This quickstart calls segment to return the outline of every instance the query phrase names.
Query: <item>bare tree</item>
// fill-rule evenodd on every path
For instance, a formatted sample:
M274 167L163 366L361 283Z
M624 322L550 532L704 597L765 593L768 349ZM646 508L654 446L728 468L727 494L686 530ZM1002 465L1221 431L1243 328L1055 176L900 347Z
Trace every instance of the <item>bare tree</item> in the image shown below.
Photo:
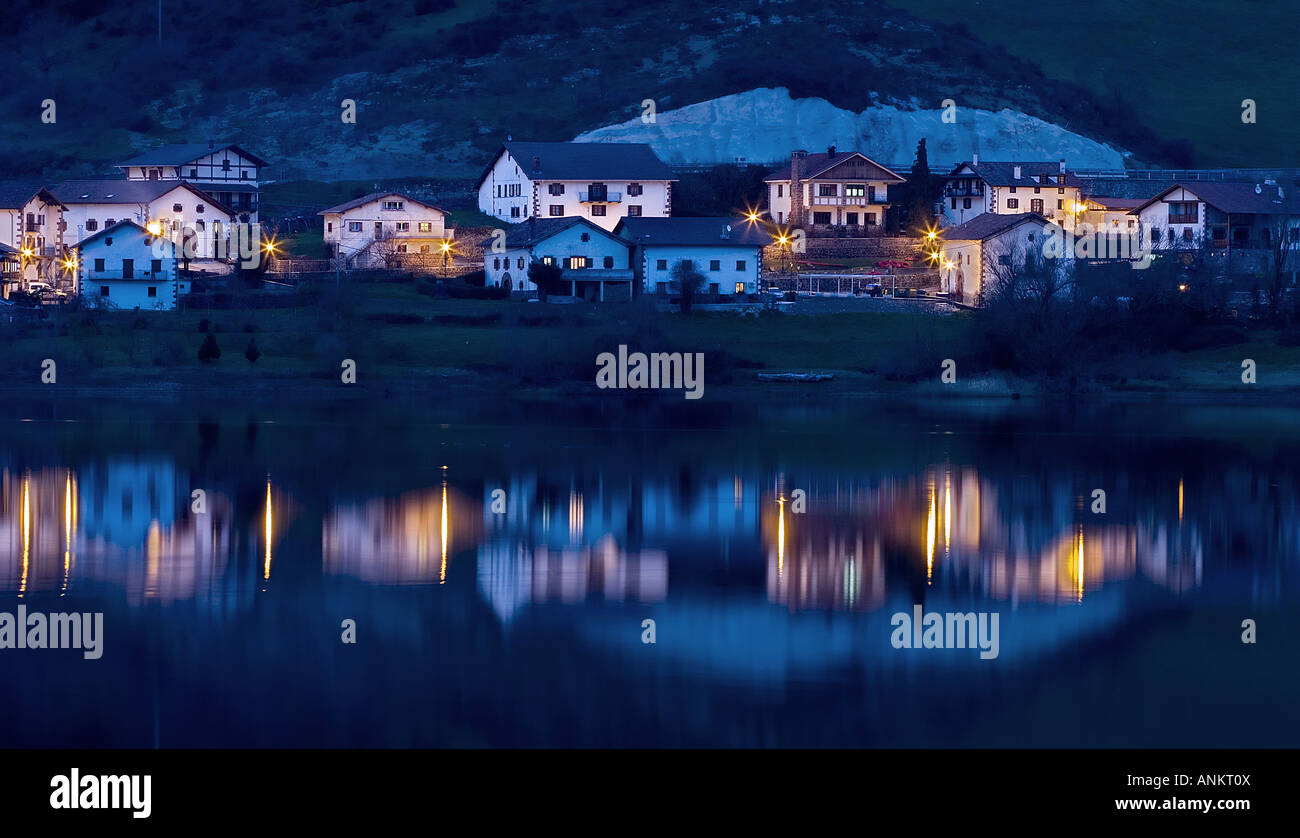
M1281 217L1270 226L1263 229L1269 234L1266 261L1264 268L1264 291L1268 313L1272 317L1277 318L1281 312L1287 286L1293 283L1295 273L1300 264L1297 252L1300 243L1291 237L1293 229L1287 217Z

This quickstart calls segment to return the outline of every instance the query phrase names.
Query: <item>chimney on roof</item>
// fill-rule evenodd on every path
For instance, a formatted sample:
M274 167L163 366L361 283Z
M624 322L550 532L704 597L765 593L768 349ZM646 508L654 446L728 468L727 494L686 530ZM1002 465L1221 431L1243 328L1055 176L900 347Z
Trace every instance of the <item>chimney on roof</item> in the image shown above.
M802 227L805 209L804 203L803 166L808 152L804 150L797 150L792 152L790 166L790 213L787 219L791 227Z
M535 156L533 160L533 169L534 173L540 173L540 156Z
M833 157L836 153L836 146L832 144L827 147L827 153L828 157Z
M1021 179L1022 168L1018 165L1013 167L1013 179L1017 180Z
M979 163L979 157L977 152L972 155L971 164L973 166L977 166Z
M1061 158L1059 162L1059 173L1064 175L1066 170L1065 165L1065 159Z

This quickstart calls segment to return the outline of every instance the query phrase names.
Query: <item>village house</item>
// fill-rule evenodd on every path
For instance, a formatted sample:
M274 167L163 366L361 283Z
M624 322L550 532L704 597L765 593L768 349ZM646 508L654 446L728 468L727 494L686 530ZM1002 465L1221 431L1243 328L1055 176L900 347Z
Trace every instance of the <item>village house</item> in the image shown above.
M7 299L11 290L20 287L20 274L22 262L20 251L6 244L0 243L0 299Z
M480 211L513 224L534 218L581 217L609 231L624 217L666 217L671 215L673 173L646 144L633 143L506 142L476 183Z
M1078 222L1090 224L1094 232L1118 233L1127 235L1136 233L1138 219L1130 211L1144 203L1143 199L1105 196L1089 196L1082 201L1086 209L1078 216Z
M776 224L805 230L811 237L839 232L857 237L883 233L885 212L889 205L888 187L906 182L903 177L858 152L840 152L832 145L825 153L792 152L789 164L766 177L769 216Z
M64 235L63 211L67 208L48 190L34 184L0 183L0 244L8 245L19 252L20 262L19 278L25 283L44 281L56 288L63 275Z
M187 231L191 231L194 259L200 262L232 259L237 257L238 243L232 239L232 226L237 220L236 213L193 185L183 181L166 180L144 181L100 180L76 180L59 184L51 190L64 206L65 242L74 245L123 220L130 221L180 244Z
M1235 254L1258 259L1284 237L1287 249L1293 252L1300 248L1300 188L1269 183L1197 182L1186 184L1175 184L1130 210L1138 220L1145 242L1153 251L1204 248L1223 251L1230 260Z
M147 150L117 165L129 181L186 181L207 193L234 213L240 223L258 222L259 190L261 170L270 164L237 145L217 145L211 142L206 144L171 144Z
M758 293L763 248L772 242L772 237L760 223L724 217L700 218L630 218L622 220L614 230L632 246L632 266L638 292L666 294L673 290L671 273L674 265L688 261L705 278L701 292L717 295Z
M1026 162L980 161L977 154L971 161L959 165L947 176L943 191L943 210L946 225L961 225L985 213L1016 215L1031 212L1041 215L1068 230L1072 230L1075 218L1086 209L1082 201L1082 184L1076 176L1066 170L1064 158L1057 162Z
M569 294L593 301L626 300L632 298L634 276L630 261L630 247L628 241L586 219L577 217L543 218L532 217L526 222L513 226L506 231L503 251L499 253L489 250L485 255L486 285L514 290L537 291L536 285L527 278L528 267L533 261L561 267Z
M348 266L362 268L396 268L400 266L445 267L451 264L454 231L446 226L446 212L435 204L419 200L399 192L376 192L318 212L323 217L325 245L333 258L342 258Z
M172 309L176 307L178 297L188 292L188 284L179 278L174 254L174 246L169 240L161 239L162 246L154 247L160 239L132 220L122 220L84 239L74 247L80 296L85 304L102 305L118 309Z
M1035 212L1012 214L984 213L963 224L945 230L943 239L937 245L938 258L934 260L939 270L941 290L955 300L969 304L979 304L983 295L995 286L999 277L1042 258L1048 220Z

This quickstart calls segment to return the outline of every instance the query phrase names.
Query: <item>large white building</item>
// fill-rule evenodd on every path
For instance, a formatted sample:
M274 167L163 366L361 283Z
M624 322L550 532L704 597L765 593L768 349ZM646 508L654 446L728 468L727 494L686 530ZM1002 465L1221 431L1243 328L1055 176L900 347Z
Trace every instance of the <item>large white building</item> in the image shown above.
M334 254L353 267L395 267L405 262L422 261L429 267L437 267L443 259L450 266L453 231L446 226L446 212L439 206L396 192L376 192L318 212L323 218L324 241Z
M1027 212L1013 215L993 213L984 213L961 225L945 230L943 239L938 246L941 289L954 299L969 304L978 304L984 295L995 287L999 277L1043 256L1049 221L1037 213Z
M258 222L259 189L263 168L270 164L236 144L218 145L211 142L206 144L171 144L147 150L117 165L130 181L184 180L196 186L230 209L241 222Z
M1129 212L1138 218L1145 244L1155 251L1194 248L1203 246L1229 251L1262 251L1271 247L1282 235L1292 250L1300 248L1300 188L1272 183L1197 182L1172 186L1140 204Z
M1076 176L1066 170L1065 161L982 161L976 156L971 161L958 165L947 177L943 192L943 213L947 225L961 225L984 213L1015 215L1031 212L1039 214L1069 230L1073 229L1074 219L1086 209L1082 201L1082 185Z
M19 252L20 267L17 277L24 283L39 279L55 285L62 275L62 258L64 250L64 205L49 191L37 185L21 183L0 183L0 242Z
M188 292L188 285L179 279L172 243L164 239L161 246L155 246L159 239L142 226L130 220L123 220L81 241L74 249L80 293L85 304L97 304L118 309L153 309L162 310L175 308L179 296Z
M672 269L680 263L689 262L704 278L702 293L728 295L758 292L763 248L772 242L771 236L760 223L723 217L701 218L631 218L622 220L615 231L632 246L632 265L637 287L644 293L668 294L673 290Z
M610 231L623 217L666 217L671 215L672 183L676 180L671 171L645 143L507 142L477 181L480 211L513 224L534 218L580 217Z
M563 271L561 292L595 301L631 299L634 276L630 262L630 245L626 240L584 218L532 219L507 229L502 252L488 251L485 255L486 285L535 292L537 287L527 276L529 266L535 261L550 265L558 265Z
M63 183L50 190L66 208L63 214L65 224L64 241L71 247L122 221L130 221L156 234L180 243L185 235L192 235L194 259L202 261L236 257L238 244L232 238L231 225L237 222L238 215L198 188L184 181L77 180Z
M822 233L845 232L855 235L868 235L883 229L885 213L889 205L889 186L906 182L903 177L856 151L840 152L833 146L824 153L792 152L790 164L766 176L768 211L771 219L781 225L810 231L814 235Z

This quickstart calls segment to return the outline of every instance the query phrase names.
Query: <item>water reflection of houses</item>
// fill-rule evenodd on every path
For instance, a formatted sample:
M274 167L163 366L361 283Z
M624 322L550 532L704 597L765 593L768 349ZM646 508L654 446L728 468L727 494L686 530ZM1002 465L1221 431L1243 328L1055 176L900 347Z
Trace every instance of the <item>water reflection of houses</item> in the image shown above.
M904 555L916 579L972 591L994 600L1073 603L1108 583L1141 577L1179 593L1200 584L1204 549L1196 524L1164 521L1152 514L1131 520L1090 514L1076 488L1068 481L1023 475L996 482L968 468L936 467L914 477L888 477L863 485L838 483L832 488L809 486L806 513L793 514L783 491L776 489L763 499L763 536L766 548L769 598L793 608L874 609L886 597L885 555Z
M104 583L124 589L128 602L185 600L197 597L233 603L231 586L239 586L227 571L231 553L233 518L231 503L221 495L207 495L205 514L192 514L187 480L166 460L117 460L88 465L76 471L54 467L21 473L0 472L0 584L18 593L54 591L66 592L83 582Z
M628 478L620 481L600 479L591 484L574 477L565 485L531 475L512 478L508 484L485 487L483 521L486 537L478 552L479 589L503 620L508 620L526 603L547 601L578 602L593 594L612 601L660 602L668 595L668 549L676 544L711 542L724 554L735 549L757 548L759 501L757 481L735 475L712 476L690 484L687 491L669 479Z
M480 539L478 505L445 484L438 488L415 491L396 497L377 498L358 504L341 504L334 507L324 521L322 537L323 566L326 573L348 575L367 582L387 584L426 584L446 581L454 550L472 548Z

